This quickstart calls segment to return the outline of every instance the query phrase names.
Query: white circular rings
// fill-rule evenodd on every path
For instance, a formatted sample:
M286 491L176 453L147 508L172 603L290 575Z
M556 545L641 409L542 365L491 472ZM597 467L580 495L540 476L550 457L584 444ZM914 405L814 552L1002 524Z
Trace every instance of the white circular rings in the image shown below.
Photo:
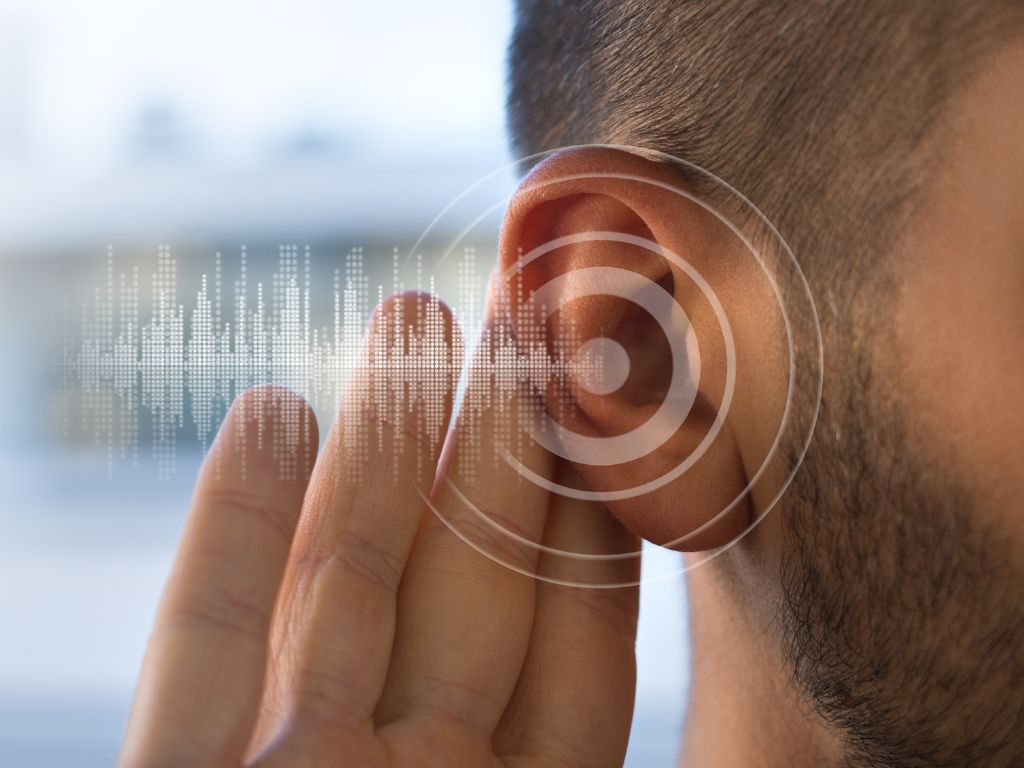
M671 382L666 398L653 416L630 432L608 438L584 436L555 425L547 415L541 416L547 423L527 426L532 437L551 452L571 461L598 466L611 466L639 459L664 444L682 425L696 397L700 366L699 353L691 358L688 354L686 340L689 321L683 309L663 287L637 273L613 267L591 267L559 275L538 288L532 297L550 313L566 303L590 295L612 295L634 301L650 313L662 328L670 345L672 360ZM681 270L698 286L712 308L723 335L726 355L726 379L721 406L711 427L693 452L685 460L657 478L630 488L602 491L579 489L557 483L536 473L505 449L502 456L524 477L551 492L582 500L605 502L626 499L652 492L679 477L699 461L720 433L730 409L735 389L735 344L730 324L720 301L704 277L684 259L653 241L633 235L615 232L590 232L556 238L528 252L501 276L506 283L532 261L555 249L582 242L607 241L642 247L663 257Z
M454 231L440 255L438 267L482 224L498 223L489 218L503 213L510 195L509 174L568 150L598 148L621 151L681 168L687 176L708 181L748 215L765 241L756 248L744 230L687 187L637 175L600 171L535 179L533 188L575 181L608 179L648 185L684 198L711 213L739 239L762 271L780 309L788 367L788 385L778 429L759 465L748 468L748 484L712 518L674 542L659 542L669 548L708 529L754 491L755 485L769 483L773 487L761 490L757 512L743 532L726 545L677 566L673 574L698 566L736 543L760 521L782 496L803 460L816 424L823 380L823 352L816 308L801 267L775 227L751 202L721 179L689 162L647 149L615 145L592 145L536 154L491 173L458 196L432 220L409 254L421 254L428 237ZM652 417L628 433L598 438L568 430L545 413L526 426L530 437L552 453L576 463L599 467L625 463L650 453L671 438L691 410L700 384L700 353L685 311L663 287L639 274L611 267L592 267L557 276L534 291L533 300L544 308L545 319L568 302L594 295L618 296L637 304L659 323L671 350L672 368L668 396ZM563 486L531 470L505 448L500 453L522 477L556 495L597 502L611 502L649 494L686 473L701 459L723 430L733 401L736 382L736 348L726 311L706 279L687 261L656 242L624 233L599 231L576 234L546 242L520 258L499 278L505 283L532 260L568 244L589 241L617 242L659 254L692 281L713 311L723 339L725 380L714 421L693 452L663 475L634 487L600 492ZM576 380L585 390L600 396L615 392L629 376L629 354L613 340L598 336L581 344L574 358L602 358L604 367L597 377ZM611 561L640 556L640 551L602 554L565 551L525 538L497 522L473 504L448 478L446 482L467 509L497 535L544 553L581 561ZM501 554L478 541L427 499L423 500L454 533L483 554L513 570L526 572ZM581 577L561 580L530 572L531 577L581 587L620 587L625 583L597 583ZM799 420L791 418L797 384L805 388L803 401L813 408ZM786 435L783 473L767 473L780 451ZM777 257L770 268L761 252L765 247ZM479 207L479 194L488 202ZM668 573L644 579L669 577Z
M549 451L570 461L598 466L609 466L635 461L661 446L680 428L696 396L696 385L690 380L684 332L689 322L682 308L664 288L637 273L614 267L590 267L557 276L536 290L532 298L543 307L547 316L569 303L581 298L598 295L615 296L635 302L651 314L660 325L670 345L672 358L672 373L668 393L656 412L647 421L630 431L613 437L592 437L567 430L545 413L538 413L538 423L526 425L532 437Z
M608 337L598 336L587 340L580 345L573 357L574 364L578 370L577 379L581 387L592 395L605 396L615 393L628 381L631 366L628 352L620 343Z

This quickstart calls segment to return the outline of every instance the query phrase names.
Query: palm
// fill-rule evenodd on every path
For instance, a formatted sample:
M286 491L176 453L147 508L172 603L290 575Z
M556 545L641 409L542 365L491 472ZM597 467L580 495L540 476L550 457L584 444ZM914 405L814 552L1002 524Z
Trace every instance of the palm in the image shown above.
M273 766L466 766L621 765L632 711L636 588L584 589L557 585L576 578L577 561L553 557L499 535L470 515L446 482L433 483L438 444L427 446L376 432L371 421L347 435L339 418L313 470L281 480L266 436L282 431L279 415L296 404L275 392L276 407L235 406L200 477L190 518L152 637L121 759L122 766L176 765ZM484 459L475 467L475 481L461 485L468 499L501 524L548 546L576 551L602 552L632 547L631 539L608 515L583 515L576 502L558 501L523 481L503 462ZM360 476L345 470L353 452L353 433L379 446L389 461L366 461ZM438 477L453 477L467 430L456 427L448 439ZM635 559L599 563L604 581L635 582ZM515 568L507 568L468 545L427 508L426 497L474 543ZM263 414L263 441L228 439L255 414ZM475 424L473 437L487 443L492 424ZM297 444L317 445L312 422ZM313 465L314 446L299 464ZM451 380L434 383L451 391Z

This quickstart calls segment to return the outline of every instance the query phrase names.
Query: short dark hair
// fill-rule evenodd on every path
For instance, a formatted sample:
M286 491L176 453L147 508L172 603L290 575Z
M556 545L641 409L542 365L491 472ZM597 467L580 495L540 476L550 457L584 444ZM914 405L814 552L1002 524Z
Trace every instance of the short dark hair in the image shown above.
M987 54L1021 29L1021 0L776 0L589 0L521 0L510 50L508 121L514 149L520 156L571 144L616 143L658 149L709 170L751 199L786 238L811 283L828 349L818 425L803 464L789 489L783 509L782 594L778 625L795 680L825 720L843 731L844 765L1024 765L1021 698L1009 691L1022 659L1020 575L1005 541L970 511L979 504L972 487L953 472L938 472L929 452L921 450L895 375L877 375L872 344L859 343L885 320L872 306L881 279L883 289L900 259L881 259L943 161L951 98L971 77ZM814 418L807 372L799 370L795 419Z
M967 78L981 56L1024 16L1024 4L1011 0L978 3L971 0L783 0L760 2L745 0L519 0L509 52L507 119L513 150L519 156L573 144L610 143L640 146L672 154L714 173L749 198L785 236L803 267L834 277L857 277L878 245L877 238L887 236L905 219L916 191L928 180L948 98Z

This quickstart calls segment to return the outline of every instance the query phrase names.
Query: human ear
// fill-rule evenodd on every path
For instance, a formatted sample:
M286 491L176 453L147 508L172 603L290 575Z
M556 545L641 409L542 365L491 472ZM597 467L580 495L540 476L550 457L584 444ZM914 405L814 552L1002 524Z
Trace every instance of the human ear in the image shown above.
M787 358L779 354L780 318L772 287L739 236L689 189L677 170L657 160L611 147L573 148L550 157L527 176L512 199L502 228L500 269L512 327L522 339L541 339L565 375L544 388L544 407L556 428L536 432L575 465L590 490L634 533L656 543L688 551L713 549L731 542L756 519L759 499L749 492L751 476L763 465L785 405Z

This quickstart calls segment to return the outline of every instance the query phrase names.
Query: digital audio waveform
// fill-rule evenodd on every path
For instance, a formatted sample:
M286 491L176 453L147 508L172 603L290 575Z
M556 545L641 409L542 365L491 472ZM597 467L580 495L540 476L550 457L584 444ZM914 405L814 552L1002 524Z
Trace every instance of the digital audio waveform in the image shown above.
M180 296L177 264L168 245L158 249L148 305L142 306L139 268L117 272L112 248L108 249L104 282L84 306L78 335L66 329L63 356L64 381L77 401L82 429L106 450L109 475L118 461L138 462L142 443L149 437L160 478L175 473L180 435L190 424L202 449L207 450L231 401L245 390L263 384L280 384L300 394L321 414L336 414L345 394L342 413L351 462L346 471L358 473L373 449L358 438L369 412L380 426L375 431L382 446L384 429L393 430L392 450L399 451L405 439L414 435L418 445L436 445L445 424L445 399L450 393L444 381L461 381L459 409L468 433L488 410L513 441L522 440L522 431L511 423L510 399L524 387L540 393L553 381L563 383L575 375L599 380L603 364L591 354L573 356L575 329L561 325L554 346L536 330L514 335L503 322L481 330L485 292L474 248L466 248L457 263L457 298L450 310L463 335L476 350L468 367L461 347L450 347L433 276L424 284L422 260L417 256L414 286L400 281L397 250L393 256L392 284L387 292L380 283L371 292L364 249L352 248L345 257L344 266L333 271L333 324L315 327L311 321L311 261L309 248L282 246L269 288L250 278L249 253L242 247L231 291L225 291L222 258L217 253L212 280L204 274L188 311ZM417 318L375 315L377 326L366 342L372 307L392 293L407 289L420 289L428 297L417 305ZM280 448L282 473L295 472L295 458L284 444ZM499 290L494 316L507 317L511 297ZM297 410L282 439L293 438L301 429ZM463 449L470 459L486 447L471 442Z

